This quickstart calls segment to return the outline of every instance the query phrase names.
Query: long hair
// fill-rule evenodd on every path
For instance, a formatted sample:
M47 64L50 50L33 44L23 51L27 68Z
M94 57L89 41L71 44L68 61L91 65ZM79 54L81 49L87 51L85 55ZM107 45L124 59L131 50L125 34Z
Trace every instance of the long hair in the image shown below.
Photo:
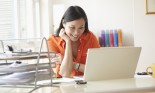
M63 23L64 23L76 20L82 18L85 20L85 31L83 32L89 32L88 25L88 21L87 16L85 12L81 7L77 6L70 6L66 11L63 16L61 20L60 24L56 32L56 36L59 36L60 31L63 27Z

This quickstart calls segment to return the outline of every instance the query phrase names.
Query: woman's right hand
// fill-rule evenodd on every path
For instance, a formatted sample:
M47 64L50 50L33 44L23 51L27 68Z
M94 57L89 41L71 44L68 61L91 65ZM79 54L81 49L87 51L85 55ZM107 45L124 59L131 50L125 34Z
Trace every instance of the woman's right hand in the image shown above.
M66 41L70 41L70 39L67 35L64 28L63 27L60 31L59 36Z

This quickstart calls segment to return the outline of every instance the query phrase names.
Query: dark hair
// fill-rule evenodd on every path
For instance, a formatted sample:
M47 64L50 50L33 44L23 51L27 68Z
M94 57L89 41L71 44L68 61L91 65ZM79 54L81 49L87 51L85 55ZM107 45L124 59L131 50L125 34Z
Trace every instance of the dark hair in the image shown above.
M77 6L70 6L66 11L63 16L61 20L60 24L56 32L56 36L59 36L60 31L63 27L63 23L64 23L76 20L82 18L85 20L85 31L83 32L89 32L88 25L88 21L87 16L85 12L81 7Z

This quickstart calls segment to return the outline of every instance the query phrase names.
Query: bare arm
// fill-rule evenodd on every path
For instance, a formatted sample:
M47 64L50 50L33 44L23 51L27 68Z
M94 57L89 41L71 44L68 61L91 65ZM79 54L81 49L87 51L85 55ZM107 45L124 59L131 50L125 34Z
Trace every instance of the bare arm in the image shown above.
M73 62L72 51L71 42L68 36L66 35L64 30L62 29L59 35L65 40L66 44L65 49L65 53L63 59L61 63L60 70L59 74L63 77L70 77L71 72L73 68Z
M61 64L60 69L60 74L64 77L69 77L71 72L73 68L73 64L72 51L70 42L66 42L66 45L64 57Z

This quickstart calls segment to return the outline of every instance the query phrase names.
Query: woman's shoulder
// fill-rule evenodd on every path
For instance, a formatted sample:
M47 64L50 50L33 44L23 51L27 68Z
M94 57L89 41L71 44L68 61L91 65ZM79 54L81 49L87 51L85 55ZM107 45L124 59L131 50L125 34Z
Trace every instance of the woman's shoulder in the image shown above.
M86 37L96 37L94 33L91 31L87 32L83 35Z
M53 34L51 34L48 39L49 40L53 40L60 41L62 39L60 37Z
M57 39L61 38L60 37L53 34L52 34L48 37L50 38Z

